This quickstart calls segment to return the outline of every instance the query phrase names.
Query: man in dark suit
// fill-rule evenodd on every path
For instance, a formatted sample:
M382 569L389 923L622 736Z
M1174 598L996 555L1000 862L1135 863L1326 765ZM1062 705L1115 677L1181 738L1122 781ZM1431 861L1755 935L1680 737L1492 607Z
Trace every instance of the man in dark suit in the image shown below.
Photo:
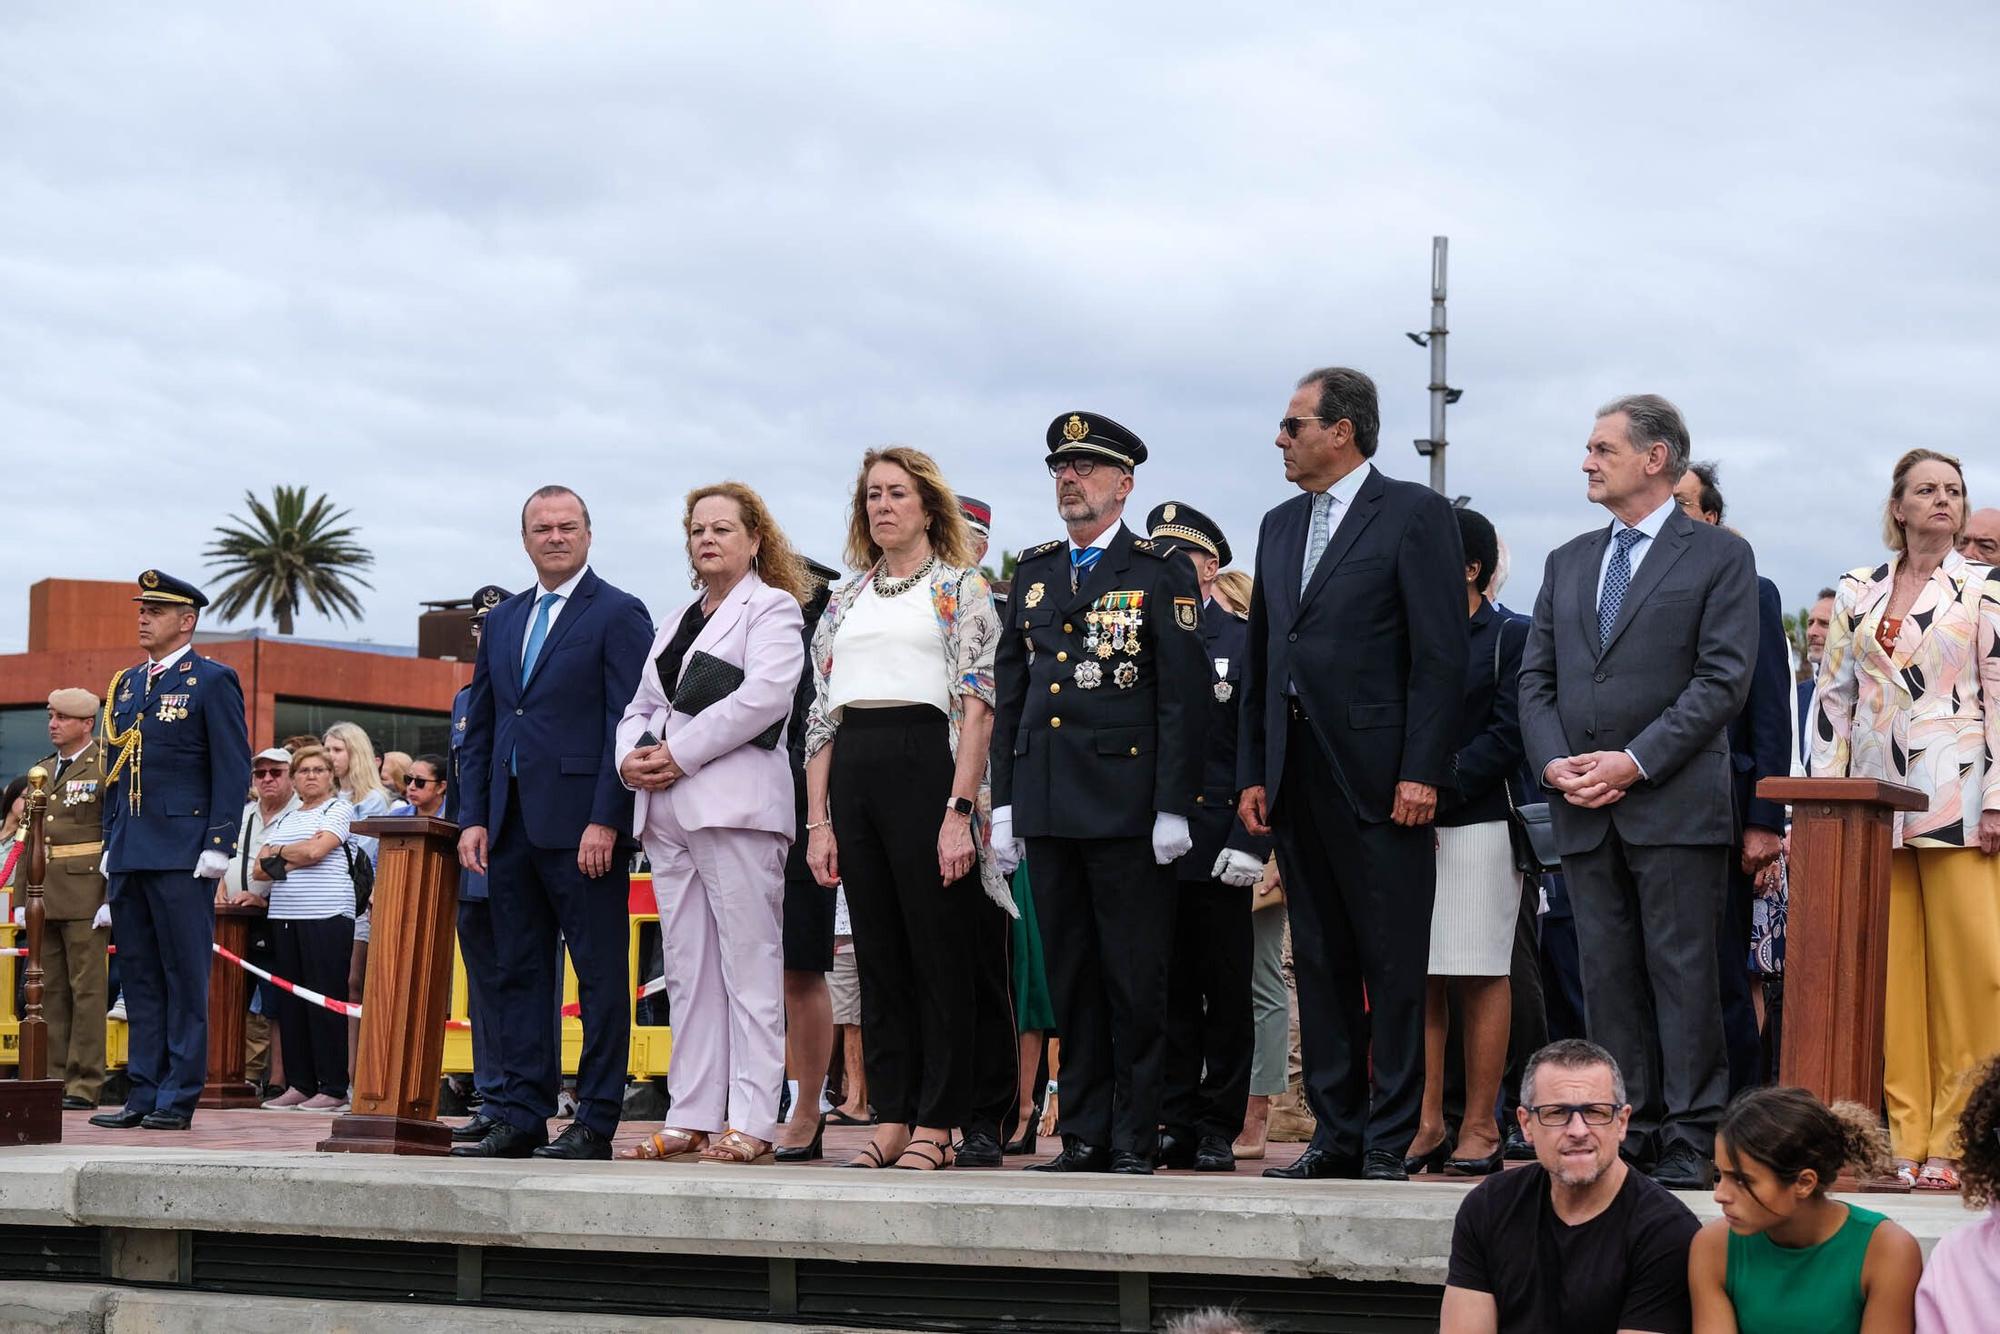
M1396 1180L1419 1120L1424 1076L1423 1024L1436 864L1433 822L1438 788L1449 780L1468 658L1462 549L1450 504L1426 488L1387 478L1372 466L1380 422L1375 385L1359 371L1328 367L1301 379L1277 434L1287 476L1303 493L1267 513L1260 530L1242 703L1238 772L1241 819L1251 834L1274 832L1292 934L1305 1090L1319 1127L1297 1163L1264 1174L1298 1180L1342 1176Z
M1796 751L1802 765L1809 757L1811 705L1820 664L1829 632L1837 596L1836 590L1822 587L1808 612L1804 631L1805 647L1805 677L1796 685Z
M1731 861L1718 940L1720 983L1731 1097L1758 1082L1763 1058L1756 1008L1752 1002L1749 957L1756 878L1780 856L1786 813L1784 806L1756 796L1756 785L1764 779L1791 773L1794 695L1780 593L1773 582L1757 576L1758 631L1748 703L1729 723L1733 805L1739 837L1738 853ZM1672 490L1676 503L1689 518L1720 527L1725 511L1716 462L1693 462Z
M1212 671L1202 789L1188 818L1193 848L1174 863L1178 887L1169 982L1166 1089L1160 1157L1163 1166L1218 1172L1235 1171L1234 1142L1242 1132L1248 1104L1253 1045L1251 982L1253 946L1251 897L1270 851L1270 838L1249 834L1235 811L1238 705L1248 634L1247 620L1214 601L1215 581L1233 553L1218 524L1186 502L1169 502L1154 509L1146 522L1153 541L1175 547L1194 568L1202 601L1201 634Z
M501 1030L502 1095L484 1111L495 1123L482 1139L453 1147L459 1156L606 1159L620 1114L629 1053L630 972L627 955L631 794L620 781L612 758L616 726L636 687L653 631L643 603L599 579L588 567L591 532L588 511L574 491L549 485L531 495L521 515L524 545L537 570L537 586L503 601L489 613L477 656L462 754L460 860L465 869L486 874L499 967L494 999ZM560 1071L555 1015L559 998L558 931L578 974L583 1034L575 1119L552 1144L545 1125L554 1114Z
M187 1129L206 1078L209 978L214 931L214 887L236 850L238 816L250 781L250 752L241 686L232 668L192 651L192 636L207 598L195 585L149 569L138 577L138 639L149 660L114 676L104 698L105 783L100 795L112 926L129 1017L128 1094L124 1108L92 1117L90 1123L109 1128Z
M1199 632L1198 588L1192 568L1163 545L1133 536L1121 518L1147 447L1133 432L1095 413L1060 414L1047 430L1048 463L1069 537L1024 550L1016 566L1009 620L996 647L996 721L992 745L993 849L1010 875L1025 848L1062 1043L1060 1123L1064 1149L1030 1171L1152 1173L1166 1067L1167 970L1173 931L1173 862L1191 847L1188 817L1200 792L1203 730L1211 676Z
M1729 1086L1717 968L1716 935L1736 831L1726 727L1748 699L1758 631L1754 559L1747 544L1732 532L1688 519L1673 502L1672 488L1689 464L1689 436L1676 408L1656 395L1616 399L1598 414L1586 447L1587 495L1614 515L1612 523L1571 540L1548 558L1521 670L1521 722L1527 754L1552 796L1554 830L1576 919L1590 1037L1614 1053L1627 1079L1633 1111L1623 1152L1643 1164L1657 1155L1654 1178L1675 1189L1705 1189L1713 1135Z
M466 973L473 1054L472 1086L482 1105L465 1124L452 1128L454 1142L475 1142L484 1138L496 1124L484 1104L498 1106L504 1087L501 1065L499 1022L492 999L501 976L486 876L476 870L462 870L459 880L457 926L459 946ZM452 768L447 786L446 818L460 822L465 774L464 751L473 688L470 683L458 691L453 700L449 757ZM476 652L488 614L511 595L503 588L487 584L474 593L470 627Z

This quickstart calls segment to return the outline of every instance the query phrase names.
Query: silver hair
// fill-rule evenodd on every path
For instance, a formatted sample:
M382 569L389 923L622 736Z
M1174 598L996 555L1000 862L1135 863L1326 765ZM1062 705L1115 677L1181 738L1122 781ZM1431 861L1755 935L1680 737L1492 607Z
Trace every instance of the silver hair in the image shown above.
M1690 466L1691 438L1680 411L1673 403L1661 396L1650 394L1636 394L1619 397L1599 408L1596 415L1598 419L1622 413L1628 417L1628 442L1635 451L1645 451L1657 442L1667 448L1667 471L1670 482L1677 482Z
M1208 1307L1191 1311L1170 1319L1164 1327L1166 1334L1261 1334L1262 1328L1234 1311L1216 1307Z
M1600 1065L1607 1067L1611 1073L1614 1099L1621 1108L1628 1101L1624 1078L1614 1057L1604 1047L1582 1039L1564 1039L1546 1045L1530 1057L1522 1074L1521 1093L1523 1105L1535 1105L1535 1081L1539 1069L1545 1065L1571 1070L1584 1069Z

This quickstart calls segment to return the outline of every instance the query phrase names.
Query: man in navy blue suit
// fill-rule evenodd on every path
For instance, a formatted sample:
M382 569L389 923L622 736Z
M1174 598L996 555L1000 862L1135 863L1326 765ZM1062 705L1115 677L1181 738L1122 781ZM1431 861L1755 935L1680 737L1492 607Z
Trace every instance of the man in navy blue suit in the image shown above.
M537 585L491 609L481 639L467 710L462 762L460 861L465 870L486 874L499 971L494 1000L500 1028L501 1096L484 1109L493 1124L482 1139L453 1147L458 1156L609 1159L628 1065L631 979L626 952L632 795L620 782L612 756L616 725L635 690L653 630L642 602L599 579L587 566L592 533L587 507L568 487L545 486L529 497L522 514L523 542L537 573ZM558 933L576 968L584 1036L575 1119L552 1144L545 1129L555 1110L560 1068L555 1015L559 998Z
M1780 855L1786 808L1756 795L1756 785L1765 778L1787 776L1791 771L1793 694L1780 595L1774 583L1760 574L1757 578L1758 636L1748 701L1727 727L1739 848L1728 874L1721 928L1717 935L1724 1028L1731 1097L1758 1082L1762 1059L1762 1045L1749 986L1749 952L1756 877ZM1691 520L1721 526L1725 510L1717 463L1693 462L1672 489L1676 501Z
M250 754L241 686L232 668L192 652L192 635L207 597L193 585L153 569L138 576L138 640L149 659L114 676L104 698L105 783L102 799L109 904L129 1022L129 1094L124 1108L91 1117L92 1124L109 1128L187 1129L205 1081L209 982L214 926L214 886L237 849L237 821L250 780Z
M482 1102L490 1100L497 1106L503 1088L497 1022L490 995L498 984L499 968L486 877L477 871L464 870L459 880L457 933L466 973L473 1054L472 1087ZM456 693L452 708L450 750L451 771L448 776L446 819L459 821L464 774L463 754L472 690L470 682ZM474 593L470 627L476 649L483 631L486 616L510 595L504 588L487 584ZM454 1142L475 1142L485 1137L495 1122L481 1108L466 1124L452 1128Z

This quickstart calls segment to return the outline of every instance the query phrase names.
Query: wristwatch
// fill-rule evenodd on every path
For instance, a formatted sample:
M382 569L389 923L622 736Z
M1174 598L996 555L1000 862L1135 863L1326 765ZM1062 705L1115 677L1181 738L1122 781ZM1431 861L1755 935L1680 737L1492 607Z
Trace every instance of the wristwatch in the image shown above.
M974 813L974 802L970 799L959 797L950 797L947 802L947 809L958 814L969 817Z

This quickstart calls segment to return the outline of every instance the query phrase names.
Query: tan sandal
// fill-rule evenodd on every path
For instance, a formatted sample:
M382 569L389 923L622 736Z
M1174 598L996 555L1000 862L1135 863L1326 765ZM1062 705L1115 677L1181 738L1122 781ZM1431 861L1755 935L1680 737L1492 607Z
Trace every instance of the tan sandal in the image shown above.
M700 1156L707 1148L710 1141L706 1132L681 1130L665 1128L652 1134L631 1148L620 1151L617 1156L620 1160L637 1160L667 1162L681 1161Z
M732 1129L713 1141L699 1157L700 1163L707 1165L759 1165L775 1162L774 1145Z
M1925 1163L1917 1175L1914 1185L1916 1191L1957 1192L1963 1188L1956 1165L1948 1160L1933 1160Z

